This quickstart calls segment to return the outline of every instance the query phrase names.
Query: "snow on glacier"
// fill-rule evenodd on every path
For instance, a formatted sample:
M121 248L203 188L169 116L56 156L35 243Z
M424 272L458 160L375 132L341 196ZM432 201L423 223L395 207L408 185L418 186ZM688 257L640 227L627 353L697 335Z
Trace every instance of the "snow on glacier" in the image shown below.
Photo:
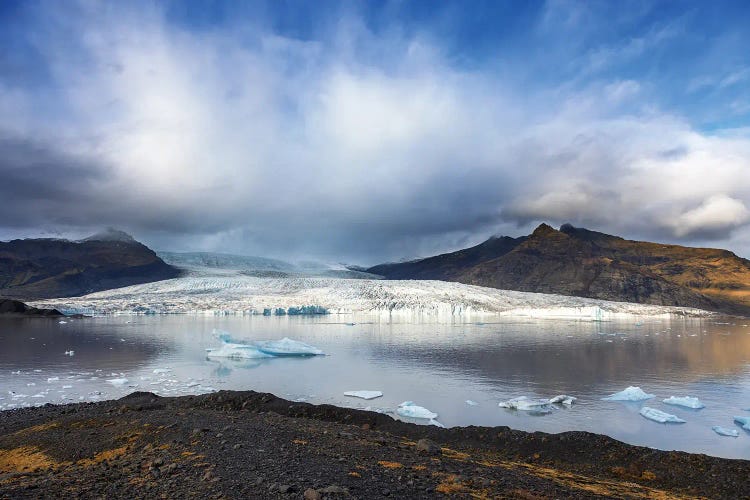
M655 395L645 393L640 387L629 386L629 387L619 392L613 394L601 399L604 401L630 401L634 402L646 400L654 398Z
M688 396L680 397L672 396L662 401L666 404L680 406L693 409L701 409L706 406L697 398Z
M503 290L448 282L424 280L380 280L295 276L280 278L256 277L222 269L193 270L182 277L93 293L80 297L54 299L32 302L35 307L55 307L65 311L89 314L164 314L187 313L212 314L245 314L272 315L294 313L304 314L337 313L372 313L389 315L419 315L439 321L450 321L456 317L516 316L604 321L620 318L626 319L634 315L669 316L673 314L703 316L711 313L694 309L607 301L587 298Z

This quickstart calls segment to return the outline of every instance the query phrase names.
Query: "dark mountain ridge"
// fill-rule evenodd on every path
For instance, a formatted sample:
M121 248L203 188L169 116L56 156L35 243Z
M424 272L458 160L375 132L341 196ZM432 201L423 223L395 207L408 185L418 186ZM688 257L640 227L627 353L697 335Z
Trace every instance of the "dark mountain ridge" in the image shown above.
M565 224L558 231L543 223L528 237L514 238L493 238L472 248L406 263L374 266L366 271L392 279L437 279L504 289L588 297L608 300L699 308L733 314L750 315L750 262L726 250L687 247L630 240Z
M0 296L25 300L76 296L98 291L177 277L180 271L164 262L152 250L121 231L110 230L79 241L72 241L60 239L19 239L0 243Z

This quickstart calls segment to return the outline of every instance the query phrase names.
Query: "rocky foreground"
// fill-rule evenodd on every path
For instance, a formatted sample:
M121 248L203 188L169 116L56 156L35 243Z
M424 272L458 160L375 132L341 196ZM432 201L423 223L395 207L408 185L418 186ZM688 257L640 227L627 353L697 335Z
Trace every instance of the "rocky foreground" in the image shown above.
M0 498L307 498L434 498L446 495L470 498L750 498L750 462L630 446L604 436L581 432L556 434L528 433L503 427L441 429L397 422L386 415L331 406L289 402L269 394L250 392L222 392L201 396L162 398L149 393L135 393L121 400L0 412Z

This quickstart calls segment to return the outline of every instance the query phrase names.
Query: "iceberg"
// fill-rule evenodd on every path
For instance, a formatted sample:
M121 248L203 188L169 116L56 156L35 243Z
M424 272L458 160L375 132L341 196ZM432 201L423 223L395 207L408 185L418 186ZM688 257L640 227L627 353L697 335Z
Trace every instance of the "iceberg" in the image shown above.
M734 416L733 418L735 422L741 425L743 429L750 431L750 417L738 416Z
M739 433L740 432L735 429L731 429L725 428L721 426L712 426L712 430L718 434L722 436L735 437L739 437Z
M398 405L396 412L399 416L410 418L434 420L439 415L423 407L415 405L412 401L406 401Z
M306 356L325 355L323 351L313 346L297 341L285 337L281 340L260 342L256 343L257 349L266 354L277 356Z
M559 395L554 397L549 400L549 403L554 404L559 404L561 403L565 405L572 405L577 399L576 397L565 395Z
M651 420L661 423L685 423L686 421L674 415L666 413L662 411L652 408L643 406L638 413L644 417Z
M59 377L51 377L47 379L47 382L50 383L57 381L59 381Z
M685 407L695 409L701 409L705 407L698 398L686 396L684 397L678 397L672 396L662 401L666 404Z
M498 406L502 408L541 413L550 413L550 399L530 399L525 396L522 396L498 403Z
M221 347L213 349L207 349L207 357L238 359L260 359L273 357L272 355L261 351L257 347L245 344L228 343L224 343Z
M111 379L105 380L109 383L116 386L123 386L129 382L130 381L126 378L114 378L116 379Z
M378 398L383 396L383 393L381 391L363 390L358 391L348 391L344 392L345 396L361 398L367 400Z
M607 401L641 401L651 399L655 397L655 395L645 393L640 387L630 386L622 391L621 391L601 399Z

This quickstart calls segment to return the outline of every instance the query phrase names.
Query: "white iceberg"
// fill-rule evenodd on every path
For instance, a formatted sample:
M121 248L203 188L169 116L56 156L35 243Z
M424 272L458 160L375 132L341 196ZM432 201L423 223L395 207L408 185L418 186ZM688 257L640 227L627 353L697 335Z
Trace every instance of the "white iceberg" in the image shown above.
M350 397L355 397L363 399L369 400L384 396L381 391L364 390L360 390L358 391L348 391L344 392L344 395Z
M520 396L500 403L497 405L502 408L541 413L550 413L550 399L531 399L524 396Z
M423 407L416 405L411 401L405 401L399 405L395 412L402 417L433 420L439 415Z
M621 391L601 399L607 401L641 401L651 399L655 397L655 395L645 393L640 387L629 386L629 387Z
M644 406L640 409L639 413L644 417L651 420L661 423L685 423L686 421L674 415L666 413L660 410Z
M207 349L207 356L212 357L236 359L256 359L269 358L273 357L272 355L261 351L257 347L245 344L225 343L221 347L214 349Z
M74 356L75 352L74 350L67 350L69 351L65 351L64 355L70 356Z
M51 377L47 379L47 382L50 383L57 381L59 381L59 377Z
M731 429L725 428L721 426L712 426L712 430L718 434L722 436L735 437L739 437L739 433L740 432L735 429Z
M750 417L738 416L734 416L733 418L735 422L740 424L741 425L743 429L750 431Z
M166 374L172 371L168 368L157 368L153 370L154 375L155 374Z
M290 339L286 337L280 340L260 342L256 343L257 347L261 352L275 356L306 356L325 355L323 351L315 347L302 342Z
M109 383L116 386L123 386L129 382L130 381L126 378L114 378L116 379L111 379L105 380Z
M572 405L577 399L576 397L565 395L559 395L549 399L549 403L554 404L559 404L561 403L565 405Z
M705 407L699 399L695 397L690 397L688 396L682 397L671 396L671 397L663 400L664 403L669 405L682 406L688 408L697 409L701 409Z

